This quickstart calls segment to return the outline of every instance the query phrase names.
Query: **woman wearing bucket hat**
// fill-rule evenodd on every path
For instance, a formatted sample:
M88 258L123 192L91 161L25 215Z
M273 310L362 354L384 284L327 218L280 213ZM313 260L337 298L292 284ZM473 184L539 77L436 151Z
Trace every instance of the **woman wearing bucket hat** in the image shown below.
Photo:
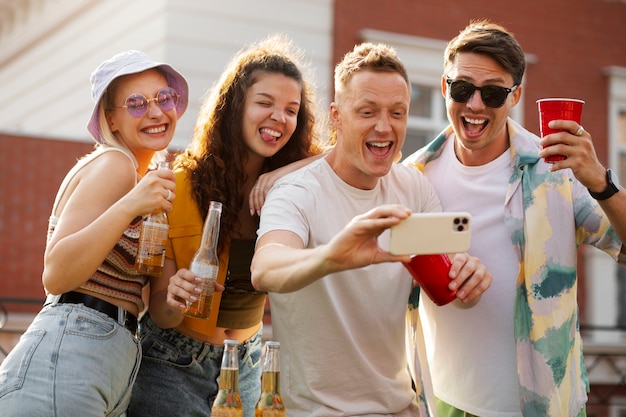
M254 406L260 395L261 334L266 294L257 291L251 286L250 267L258 224L258 215L254 202L271 182L263 174L321 151L314 128L315 119L313 91L303 75L299 62L301 52L283 36L275 35L247 47L235 55L204 101L197 120L194 137L188 149L177 157L174 166L178 196L169 215L170 229L165 265L161 279L151 282L150 312L141 319L142 364L133 391L128 417L186 415L209 416L218 388L217 382L225 338L239 340L239 389L246 417L254 415ZM186 299L191 301L196 285L193 274L186 269L200 243L203 222L212 199L223 203L218 250L220 261L218 281L225 280L219 307L213 302L212 316L207 320L185 317L180 313Z
M143 310L142 291L149 278L133 271L142 216L157 209L170 210L175 188L174 175L166 170L148 172L149 167L160 158L172 139L177 121L187 108L188 88L185 79L169 65L156 62L140 51L126 51L102 63L91 75L92 95L96 103L87 128L97 143L95 150L78 161L65 178L57 194L50 219L42 280L48 296L44 307L0 367L0 407L3 415L119 416L125 413L140 361L140 348L135 334L138 314Z

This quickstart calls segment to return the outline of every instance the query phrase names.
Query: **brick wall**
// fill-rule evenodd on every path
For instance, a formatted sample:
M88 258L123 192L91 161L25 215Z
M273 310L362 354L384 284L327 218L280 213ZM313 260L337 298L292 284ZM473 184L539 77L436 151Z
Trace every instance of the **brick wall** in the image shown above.
M44 295L41 279L48 218L50 214L57 189L68 170L72 167L78 158L93 149L93 143L80 143L0 134L0 164L3 176L0 187L0 297L9 297L35 299L43 299ZM39 309L37 305L31 306L26 310ZM19 306L11 305L12 310L20 310Z

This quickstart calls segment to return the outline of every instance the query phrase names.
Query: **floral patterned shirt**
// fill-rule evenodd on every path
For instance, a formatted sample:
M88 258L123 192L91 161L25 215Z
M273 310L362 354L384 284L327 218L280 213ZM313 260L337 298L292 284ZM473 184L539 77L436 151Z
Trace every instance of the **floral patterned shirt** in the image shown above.
M519 259L519 271L516 285L514 327L517 350L517 366L521 392L521 410L524 417L547 416L575 416L584 415L589 385L582 352L582 343L579 328L577 297L577 247L582 244L589 244L607 253L621 264L626 264L626 256L620 254L621 244L602 209L569 169L550 172L550 165L537 156L541 147L536 136L511 119L507 122L512 160L511 172L505 204L505 223ZM438 158L446 139L454 140L453 129L449 126L436 139L403 162L422 170L431 161Z

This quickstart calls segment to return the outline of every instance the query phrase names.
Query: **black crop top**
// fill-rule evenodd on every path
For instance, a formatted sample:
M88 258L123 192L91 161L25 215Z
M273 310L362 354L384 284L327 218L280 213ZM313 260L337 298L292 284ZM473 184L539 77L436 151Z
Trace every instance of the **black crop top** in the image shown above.
M259 323L263 317L266 298L266 292L256 291L252 285L250 269L251 261L254 254L255 239L231 239L230 244L230 252L228 270L224 284L225 289L222 295L217 323L218 327L238 329L249 328Z

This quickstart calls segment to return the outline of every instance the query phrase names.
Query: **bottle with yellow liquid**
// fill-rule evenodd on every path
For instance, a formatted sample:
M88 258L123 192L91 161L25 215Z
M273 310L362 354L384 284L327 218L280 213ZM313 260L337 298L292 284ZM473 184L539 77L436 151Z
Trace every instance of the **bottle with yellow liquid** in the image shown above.
M165 247L168 237L169 225L166 213L162 210L158 210L144 217L141 225L138 246L138 250L135 262L135 270L139 273L152 276L160 276L162 271L165 259ZM166 160L158 163L158 169L170 169L170 164Z
M286 417L286 412L280 392L280 374L279 355L280 343L276 341L266 341L265 348L261 382L262 384L260 397L255 408L255 417Z
M238 389L239 366L238 361L238 344L236 340L225 340L220 374L219 379L219 389L211 410L211 417L243 417L243 408Z
M210 314L214 291L214 285L216 281L218 272L219 262L217 251L222 207L221 202L211 201L204 225L201 243L199 248L192 259L189 270L202 279L202 292L196 296L198 299L194 302L187 302L186 308L182 311L184 315L197 318L207 319Z

